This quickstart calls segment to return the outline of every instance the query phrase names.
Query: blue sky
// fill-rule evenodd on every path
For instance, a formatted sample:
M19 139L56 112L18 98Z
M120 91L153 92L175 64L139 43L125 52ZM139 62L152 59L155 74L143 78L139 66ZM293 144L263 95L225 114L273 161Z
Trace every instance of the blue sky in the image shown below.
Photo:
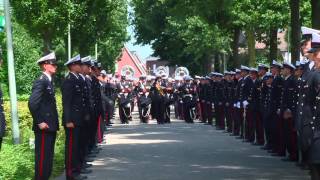
M152 55L153 51L150 45L143 46L141 45L134 45L136 41L136 39L134 37L134 32L133 28L134 28L133 26L129 26L127 29L129 36L130 34L131 39L130 41L126 43L126 45L129 49L131 51L136 51L137 53L142 59L143 60L151 55Z
M134 37L134 28L131 24L127 29L128 34L129 34L131 39L130 41L126 43L126 45L129 49L131 51L136 51L137 53L142 59L143 60L148 57L152 55L153 51L150 45L144 45L146 46L139 45L135 45L136 39ZM130 16L134 10L129 3L128 10L128 16Z

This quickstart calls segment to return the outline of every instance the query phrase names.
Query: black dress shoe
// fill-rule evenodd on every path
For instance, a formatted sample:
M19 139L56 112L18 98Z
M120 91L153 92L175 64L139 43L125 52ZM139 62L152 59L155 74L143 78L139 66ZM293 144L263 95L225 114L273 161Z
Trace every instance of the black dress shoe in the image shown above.
M273 153L272 152L271 156L284 157L285 155L286 154Z
M270 146L266 145L260 148L263 150L271 150L272 148Z
M77 176L72 179L74 180L83 180L87 179L87 176L77 175Z
M86 157L91 158L95 158L97 156L94 154L90 154Z
M88 162L93 162L95 160L91 158L86 158L85 161Z
M282 158L281 160L285 162L293 162L293 160L289 158Z
M88 168L92 167L92 164L85 163L81 166L84 168Z
M80 172L82 174L88 174L92 173L92 170L87 169L83 168L82 168Z

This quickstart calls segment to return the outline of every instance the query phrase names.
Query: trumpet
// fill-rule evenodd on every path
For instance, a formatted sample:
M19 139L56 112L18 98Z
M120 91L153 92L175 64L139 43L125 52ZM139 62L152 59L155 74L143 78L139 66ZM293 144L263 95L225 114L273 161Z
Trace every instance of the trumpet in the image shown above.
M156 88L161 96L165 95L164 94L164 92L162 88L159 84L156 84Z

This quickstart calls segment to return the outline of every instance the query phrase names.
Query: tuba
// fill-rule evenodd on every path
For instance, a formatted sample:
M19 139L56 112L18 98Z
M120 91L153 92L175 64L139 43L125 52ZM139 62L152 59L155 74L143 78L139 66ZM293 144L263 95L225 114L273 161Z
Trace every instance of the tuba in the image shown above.
M181 77L179 78L184 79L184 77L189 76L189 70L185 67L178 67L175 71L175 77Z
M169 69L167 67L163 66L160 66L156 68L155 73L156 76L159 76L166 79L167 78L169 77Z

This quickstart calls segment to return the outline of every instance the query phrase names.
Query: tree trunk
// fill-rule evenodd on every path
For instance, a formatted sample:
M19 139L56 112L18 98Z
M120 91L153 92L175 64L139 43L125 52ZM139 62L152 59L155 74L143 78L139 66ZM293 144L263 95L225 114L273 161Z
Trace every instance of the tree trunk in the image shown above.
M270 30L269 34L270 38L270 42L269 45L270 43L269 61L271 64L272 60L276 60L277 59L278 45L277 33L278 31L277 27L271 27Z
M295 64L296 61L299 60L300 56L300 40L301 35L300 32L300 10L299 8L300 0L290 0L290 4L291 16L291 32L290 36L291 44L290 50L291 48L291 63Z
M212 68L212 57L213 56L210 55L206 56L204 61L202 65L202 67L204 71L203 73L206 74L210 73L212 71L211 66Z
M214 58L214 71L217 72L219 71L219 65L220 67L219 63L220 65L219 60L220 62L219 57L219 53L215 53Z
M254 31L251 29L247 29L246 33L247 37L248 52L249 58L249 66L255 66L256 62L255 44L255 42Z
M240 66L239 55L239 41L240 31L241 33L240 28L236 27L234 30L233 34L232 51L232 56L230 56L230 60L228 62L227 67L236 67Z
M52 41L51 37L47 34L50 34L45 32L42 37L43 41L43 46L42 51L45 55L46 54L50 53L52 44L51 40Z
M311 12L312 24L312 28L317 29L319 30L320 28L320 1L318 0L311 0L312 14Z

